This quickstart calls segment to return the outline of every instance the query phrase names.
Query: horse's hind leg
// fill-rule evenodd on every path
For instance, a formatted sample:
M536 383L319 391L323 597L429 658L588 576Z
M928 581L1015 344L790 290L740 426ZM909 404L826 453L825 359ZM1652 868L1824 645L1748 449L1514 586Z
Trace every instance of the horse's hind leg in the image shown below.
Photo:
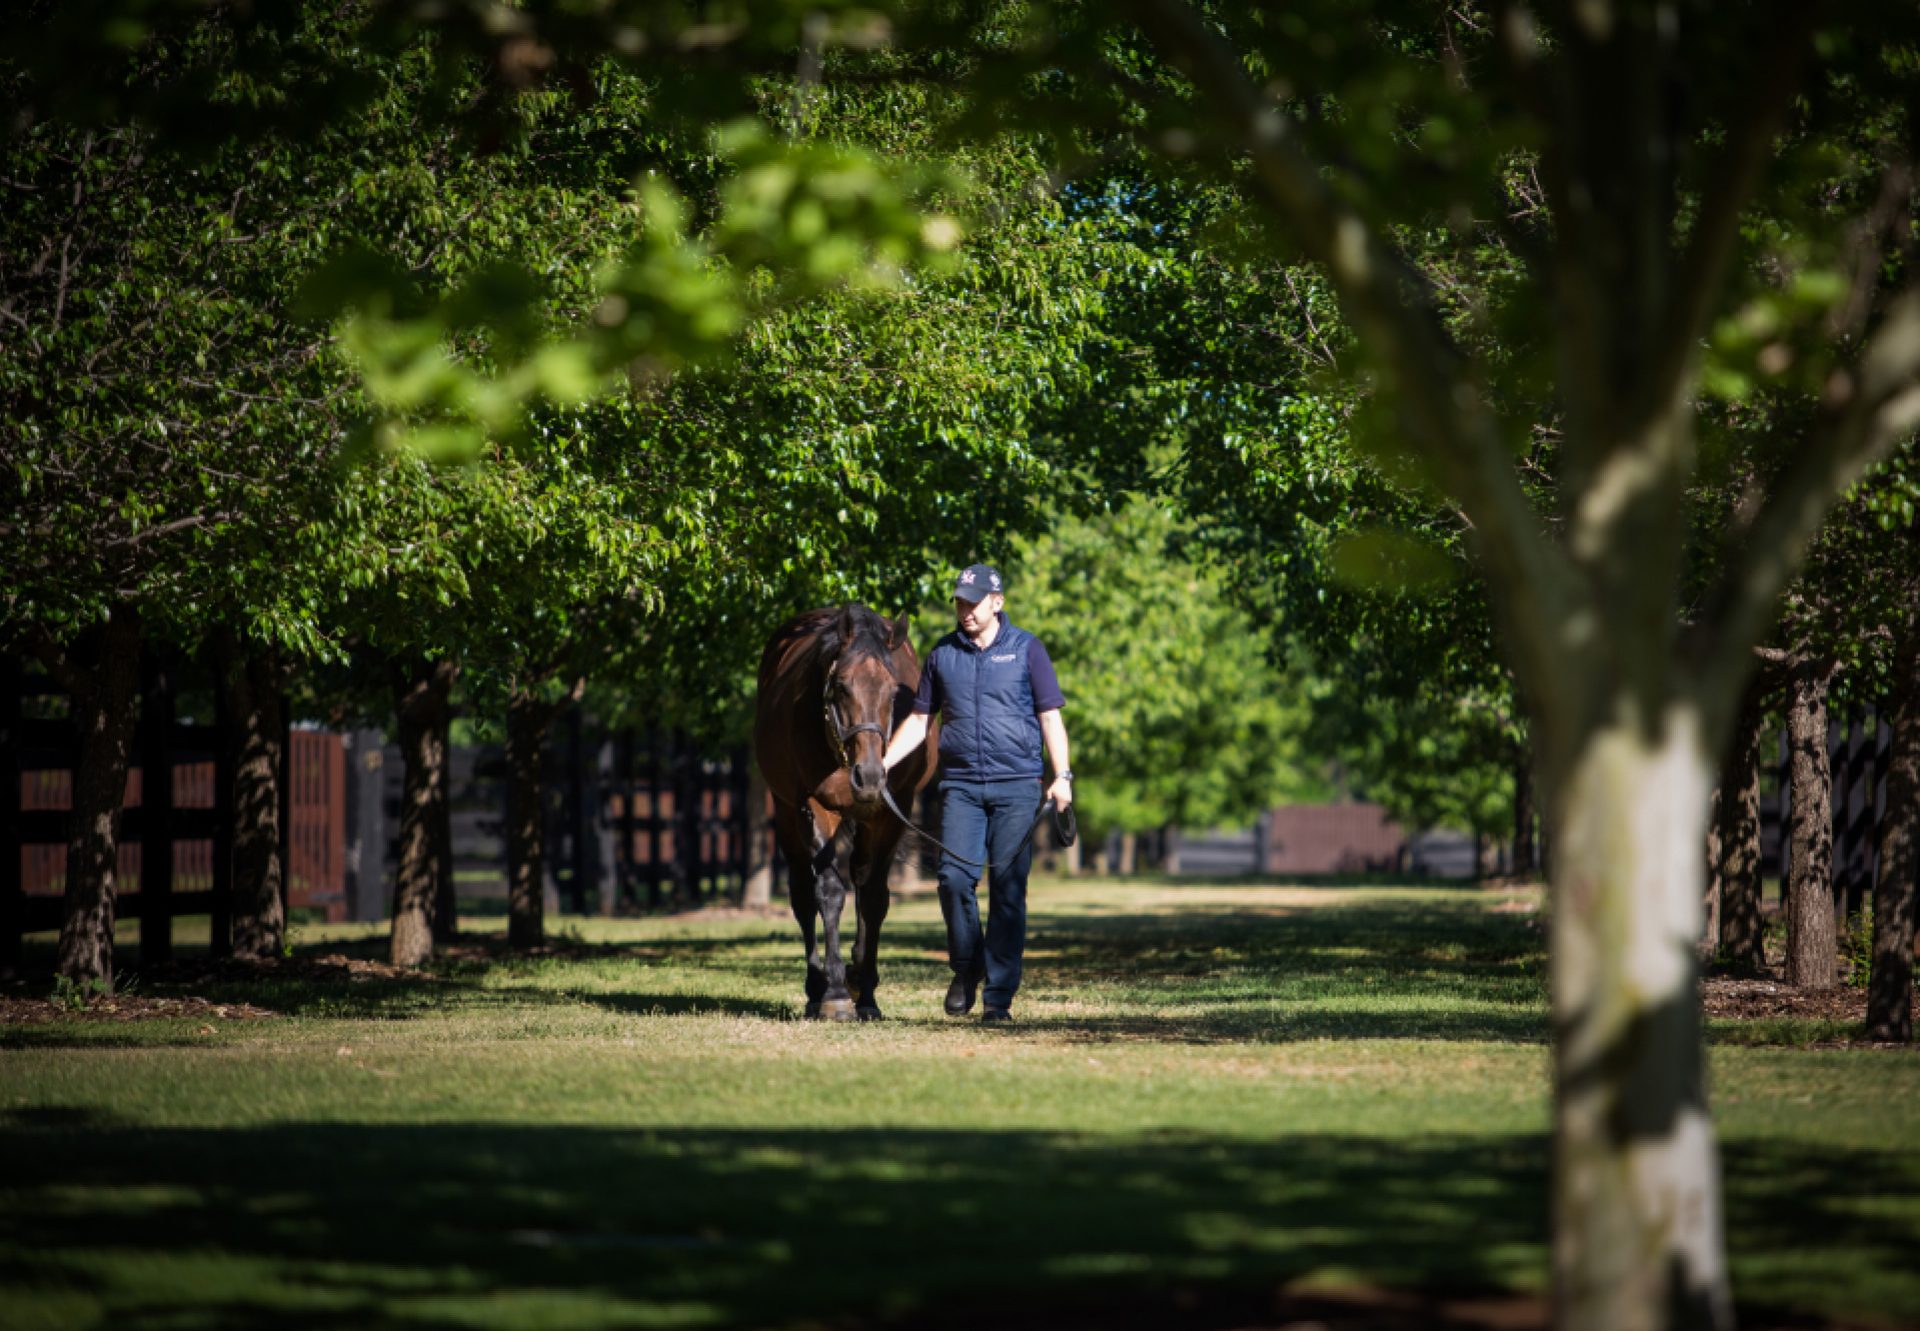
M807 1000L805 1016L818 1017L820 1001L826 990L824 963L816 943L818 912L815 876L811 854L811 822L798 809L776 801L775 808L776 832L788 861L788 887L790 907L802 931L806 962L805 991Z

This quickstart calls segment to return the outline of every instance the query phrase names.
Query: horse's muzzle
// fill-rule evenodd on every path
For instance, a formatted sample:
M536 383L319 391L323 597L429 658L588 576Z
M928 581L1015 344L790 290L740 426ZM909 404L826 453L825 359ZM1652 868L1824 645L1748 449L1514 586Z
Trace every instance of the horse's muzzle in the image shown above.
M854 799L861 804L876 804L881 800L886 778L885 768L878 761L853 764L849 771L851 789Z

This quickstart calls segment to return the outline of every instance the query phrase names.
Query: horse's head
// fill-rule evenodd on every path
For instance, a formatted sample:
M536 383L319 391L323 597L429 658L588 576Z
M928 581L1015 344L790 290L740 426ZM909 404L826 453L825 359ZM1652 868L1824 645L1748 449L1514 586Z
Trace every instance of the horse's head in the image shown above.
M902 687L891 662L892 653L907 640L908 623L905 615L890 623L867 610L850 606L843 610L835 629L824 689L824 717L828 741L840 763L848 770L853 795L858 804L878 803L886 779L882 758L892 730L897 694Z

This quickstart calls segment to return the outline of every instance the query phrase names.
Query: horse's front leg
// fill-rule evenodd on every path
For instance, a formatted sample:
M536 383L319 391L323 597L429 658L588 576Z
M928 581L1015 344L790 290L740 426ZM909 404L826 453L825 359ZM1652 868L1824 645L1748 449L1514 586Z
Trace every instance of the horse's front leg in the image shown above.
M838 829L838 817L810 805L814 835L813 866L816 882L815 891L822 927L822 957L825 985L818 1004L818 1016L830 1020L849 1021L855 1018L855 1007L847 986L847 972L840 944L840 923L848 892L846 880L840 873L834 853L834 834Z
M853 986L857 995L856 1008L860 1021L884 1019L876 999L878 975L877 959L881 931L890 903L889 873L899 838L898 826L875 822L861 825L857 830L851 866L855 886L858 930L853 969Z
M805 988L806 1002L805 1015L810 1018L819 1016L819 1003L825 991L824 965L821 959L816 936L818 916L811 816L804 808L775 802L775 829L789 866L788 887L790 908L801 929L806 967Z

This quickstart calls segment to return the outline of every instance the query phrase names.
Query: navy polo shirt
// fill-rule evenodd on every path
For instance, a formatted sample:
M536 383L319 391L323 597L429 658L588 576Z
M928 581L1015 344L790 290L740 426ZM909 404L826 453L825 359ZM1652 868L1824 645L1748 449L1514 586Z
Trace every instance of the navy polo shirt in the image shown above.
M1039 779L1043 774L1044 744L1037 714L1063 707L1064 699L1049 654L1036 636L1011 624L1001 611L997 636L983 652L959 629L944 636L928 654L912 710L918 714L941 713L940 764L943 775L986 781Z

